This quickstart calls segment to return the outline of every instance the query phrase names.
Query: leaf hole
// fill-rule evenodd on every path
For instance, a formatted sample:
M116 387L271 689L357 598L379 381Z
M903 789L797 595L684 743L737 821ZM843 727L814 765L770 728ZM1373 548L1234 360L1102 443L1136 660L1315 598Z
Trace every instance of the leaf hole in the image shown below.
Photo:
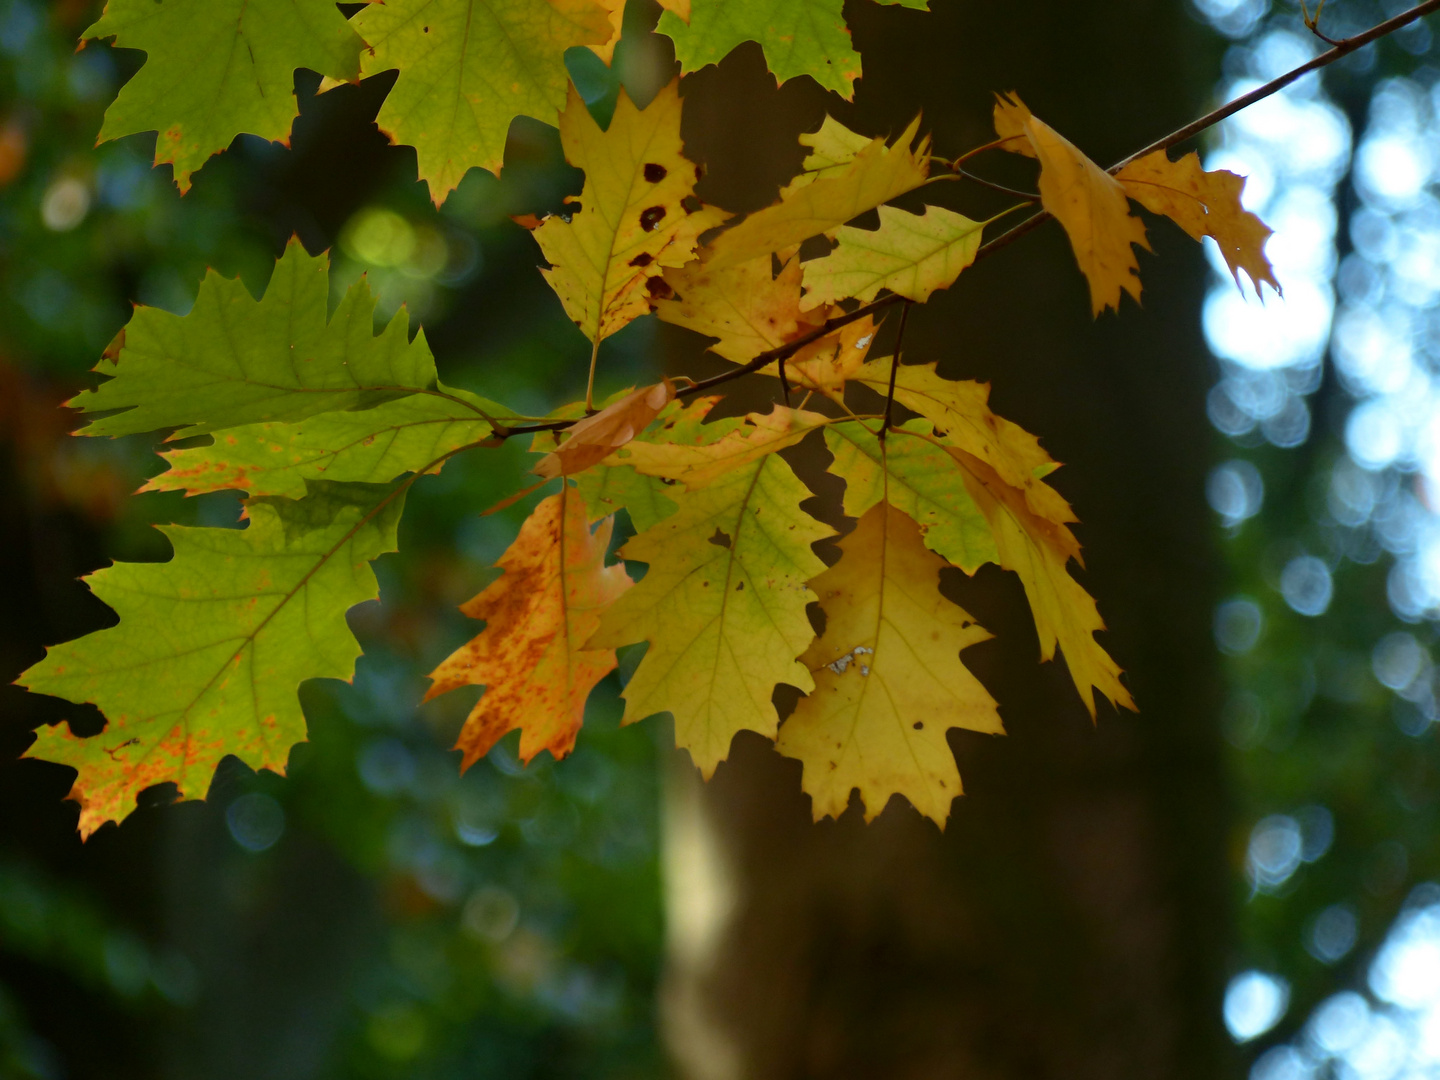
M732 546L732 541L730 536L717 527L715 533L709 539L709 543L729 550Z

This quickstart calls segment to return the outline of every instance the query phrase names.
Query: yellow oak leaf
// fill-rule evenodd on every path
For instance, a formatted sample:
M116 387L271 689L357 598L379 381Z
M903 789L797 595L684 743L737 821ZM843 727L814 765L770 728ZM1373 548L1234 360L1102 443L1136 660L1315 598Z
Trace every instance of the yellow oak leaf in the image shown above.
M369 47L360 54L362 78L395 68L400 73L375 122L395 142L416 146L419 178L429 183L432 198L439 204L473 166L499 174L511 121L522 114L551 124L565 102L568 79L563 57L567 47L602 46L612 36L609 12L596 0L388 0L364 5L351 22Z
M684 157L680 135L681 103L676 82L671 83L643 110L636 108L622 88L609 129L601 130L573 86L559 126L567 161L586 172L586 181L571 221L557 216L547 217L533 233L552 269L542 271L561 300L569 317L596 344L650 309L652 281L665 288L660 276L666 267L678 267L692 260L699 235L722 221L726 215L712 207L689 210L699 169Z
M832 175L821 176L801 186L788 188L777 203L752 214L726 234L724 250L717 252L710 263L713 270L780 251L818 234L829 233L853 218L923 184L928 177L930 140L928 136L915 143L920 121L918 116L889 147L882 138L873 139L847 164Z
M921 216L891 206L879 206L880 228L872 230L844 226L837 231L838 246L829 255L804 263L805 296L801 306L808 309L850 298L868 302L883 288L917 302L926 302L934 291L948 287L973 262L981 241L983 224L941 207L927 206Z
M676 739L708 779L728 753L734 734L748 729L773 739L779 721L771 696L780 682L808 691L814 686L808 670L797 659L815 637L805 608L815 597L805 583L825 569L810 545L834 532L799 508L811 493L778 454L760 456L697 490L669 491L679 509L625 544L624 557L649 563L644 578L607 610L590 647L609 648L645 641L650 645L625 690L625 724L665 711L674 716Z
M716 243L702 248L696 261L665 271L664 279L674 296L656 301L653 308L660 319L718 340L709 348L721 357L742 364L822 324L825 313L805 313L800 309L802 265L791 250L782 253L780 274L773 274L769 260L752 259L717 269L711 264L717 252L724 250L726 235L722 233Z
M802 170L781 191L781 198L786 197L795 190L820 178L836 176L844 171L857 155L872 143L873 139L856 133L827 115L818 131L799 135L799 142L811 149L802 163Z
M660 383L640 389L628 394L589 417L579 420L563 432L564 440L534 467L533 472L548 479L576 474L598 463L632 440L649 425L674 397L674 387L668 378Z
M825 630L800 659L814 676L815 687L780 728L776 749L803 762L802 787L811 796L814 819L841 816L857 788L869 822L899 793L943 828L953 799L962 793L961 779L945 733L955 727L991 734L1004 734L994 699L960 660L959 652L992 636L938 591L943 560L926 549L915 521L882 500L865 513L852 533L840 541L841 560L810 583L826 616Z
M640 473L682 483L692 490L704 487L765 456L796 444L809 434L831 423L831 419L817 413L776 405L769 414L749 413L744 424L731 430L715 441L704 443L665 441L636 442L617 453L610 462L632 465Z
M1027 137L1029 148L1040 163L1039 191L1043 206L1064 226L1078 263L1089 284L1093 314L1098 315L1109 306L1118 310L1122 289L1138 302L1142 291L1132 244L1150 250L1144 225L1130 213L1125 188L1055 130L1031 114L1013 94L1009 99L1000 98L995 110L997 131L1005 138L1018 126ZM1024 144L1007 140L1007 150Z
M1044 519L1029 509L1023 492L1006 484L988 464L958 447L946 447L959 466L966 489L989 521L1001 566L1017 573L1025 589L1039 636L1042 660L1052 660L1058 642L1075 685L1093 720L1096 715L1094 691L1098 691L1118 707L1136 710L1131 694L1120 681L1121 669L1092 635L1105 628L1093 598L1071 576L1066 568L1070 558L1080 562L1080 546L1066 525Z
M1059 467L1040 445L1039 440L1020 426L992 412L988 405L989 383L943 379L937 374L935 363L923 365L901 365L895 380L895 401L929 420L939 432L947 434L949 443L972 454L991 465L1005 483L1023 491L1030 510L1048 520L1064 523L1076 520L1070 505L1043 478ZM881 358L868 363L853 379L883 396L889 388L891 358Z
M1272 232L1257 215L1245 210L1241 200L1245 178L1225 170L1203 171L1198 154L1191 152L1173 163L1162 149L1128 164L1115 175L1129 196L1154 213L1168 216L1197 241L1208 235L1214 239L1241 289L1240 271L1245 270L1257 292L1262 281L1281 292L1263 248Z
M426 701L462 686L483 685L486 691L467 718L455 746L463 752L462 771L483 756L510 730L521 730L519 756L526 764L543 749L559 760L573 749L590 690L617 665L613 649L588 647L586 641L599 625L602 612L632 585L622 565L604 566L614 520L607 518L592 534L583 499L567 484L562 491L543 500L522 526L518 537L497 563L505 573L460 609L468 616L487 622L484 630L435 669Z

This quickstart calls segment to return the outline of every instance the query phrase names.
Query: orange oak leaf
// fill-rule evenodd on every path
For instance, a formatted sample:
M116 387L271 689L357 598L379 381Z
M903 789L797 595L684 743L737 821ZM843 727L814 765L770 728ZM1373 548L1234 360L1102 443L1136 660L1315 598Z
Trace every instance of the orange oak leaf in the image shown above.
M543 749L559 760L573 749L590 690L617 665L614 650L584 648L606 608L632 585L622 564L604 565L614 521L607 517L592 534L583 498L567 483L562 491L543 500L522 526L519 535L498 562L504 574L460 609L471 618L486 620L486 629L433 670L427 700L466 685L485 685L485 692L467 718L455 746L463 752L462 769L468 768L511 730L521 729L519 756L526 764Z
M667 378L660 383L634 391L591 416L578 421L565 431L565 438L556 449L542 458L532 471L547 479L573 475L602 461L617 449L632 441L637 434L645 429L674 397L674 385Z
M1128 164L1116 174L1128 196L1152 212L1168 216L1197 241L1206 236L1214 238L1239 287L1241 270L1248 274L1258 294L1261 282L1269 283L1278 293L1281 289L1263 249L1272 231L1258 216L1244 209L1241 198L1246 178L1225 170L1203 171L1198 154L1193 151L1173 163L1162 149Z
M1025 133L1031 153L1040 163L1039 190L1043 206L1061 223L1069 238L1078 263L1089 284L1093 314L1098 315L1109 306L1118 310L1122 289L1138 302L1142 291L1132 244L1150 250L1144 226L1130 211L1125 188L1055 130L1033 116L1016 95L997 97L994 123L1008 150L1025 145L1012 139L1016 129Z

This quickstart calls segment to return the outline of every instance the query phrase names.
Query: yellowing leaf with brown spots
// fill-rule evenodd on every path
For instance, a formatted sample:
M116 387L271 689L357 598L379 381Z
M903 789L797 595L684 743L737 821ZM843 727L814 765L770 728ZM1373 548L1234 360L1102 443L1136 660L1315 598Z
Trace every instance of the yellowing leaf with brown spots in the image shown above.
M918 116L889 147L881 137L872 140L838 171L819 176L811 182L787 188L779 202L754 213L724 235L724 247L712 259L713 270L778 252L818 234L827 234L857 216L920 186L928 178L930 137L916 141L920 121Z
M608 517L592 533L582 497L567 484L561 493L545 498L523 524L516 540L499 560L503 575L460 609L468 616L487 622L484 630L435 669L426 700L466 685L483 685L487 689L466 720L455 747L463 752L462 769L469 767L511 730L521 730L519 756L526 764L543 749L559 760L573 749L590 690L617 665L614 650L584 647L599 624L602 611L632 585L622 565L604 566L614 520Z
M868 822L898 793L943 828L962 783L945 733L955 727L992 734L1004 734L995 701L960 659L960 651L991 637L962 609L939 594L939 580L944 561L927 549L914 520L882 500L865 513L854 531L840 542L841 560L810 583L826 616L825 630L800 659L814 676L815 687L781 726L776 748L803 763L802 788L811 796L814 819L840 816L858 789Z
M997 132L1007 140L1007 150L1027 145L1013 139L1017 129L1025 134L1031 154L1040 161L1039 191L1043 206L1064 226L1079 265L1089 284L1094 315L1109 307L1118 310L1122 289L1138 302L1141 294L1138 266L1132 244L1150 250L1143 224L1130 213L1126 189L1051 127L1033 116L1017 97L999 98L995 110Z
M586 172L586 181L571 220L551 215L533 233L552 269L543 271L571 318L588 338L597 343L649 310L653 295L669 295L661 274L693 260L699 234L723 221L723 212L698 205L692 196L699 169L684 157L680 135L681 103L676 82L669 84L643 111L635 107L622 88L611 125L602 131L573 87L559 126L567 161Z
M779 682L810 690L811 676L797 659L815 636L805 609L815 597L805 583L825 569L810 545L834 532L799 509L810 493L779 454L767 453L727 470L707 486L668 492L678 509L625 544L624 557L649 564L644 578L607 610L590 646L603 649L645 641L650 645L625 690L625 724L665 711L674 715L677 746L685 748L707 779L727 755L735 733L750 729L773 739L779 720L771 698Z
M1198 154L1191 152L1173 163L1161 149L1126 165L1115 175L1129 196L1152 212L1170 217L1197 241L1208 235L1214 239L1240 287L1240 271L1247 273L1257 291L1262 281L1281 291L1263 247L1272 232L1257 215L1245 210L1241 202L1245 178L1225 170L1203 171Z
M574 46L603 47L613 36L609 10L597 0L387 0L366 4L350 21L369 47L361 56L362 78L396 68L400 72L375 121L396 142L416 147L419 177L426 182L437 205L458 185L470 167L480 167L499 174L511 120L524 115L552 124L566 102L567 74L563 53Z
M79 772L69 797L79 802L81 835L130 813L141 790L172 781L183 799L204 797L220 759L233 754L250 766L284 772L292 745L305 740L306 726L296 693L301 682L314 678L351 679L360 649L344 618L351 606L378 598L378 585L368 562L394 549L404 490L376 485L312 482L304 499L251 498L245 529L162 526L175 554L163 563L117 563L86 578L96 596L117 611L120 624L54 647L18 681L31 690L97 705L108 721L100 734L81 739L59 726L42 730L26 755L75 767Z
M666 379L660 383L634 391L591 416L578 421L561 433L563 440L555 450L545 456L531 471L548 479L573 475L602 461L617 449L628 443L647 427L674 397L674 386Z

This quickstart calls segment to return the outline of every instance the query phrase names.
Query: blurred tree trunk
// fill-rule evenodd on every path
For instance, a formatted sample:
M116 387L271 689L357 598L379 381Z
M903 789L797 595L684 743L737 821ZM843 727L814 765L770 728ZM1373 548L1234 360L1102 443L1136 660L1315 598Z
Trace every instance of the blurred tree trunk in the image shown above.
M906 355L954 377L992 380L995 410L1037 433L1065 468L1053 481L1078 509L1088 564L1084 577L1110 627L1105 641L1123 667L1142 712L1089 720L1061 663L1037 665L1038 646L1018 581L992 567L953 582L953 595L998 636L965 656L1001 703L1008 739L952 732L966 788L944 833L897 801L868 828L853 807L842 821L812 825L798 765L746 733L709 786L677 762L668 814L671 958L663 1011L680 1074L692 1080L869 1077L1214 1080L1236 1070L1218 1014L1230 941L1226 798L1217 730L1218 666L1208 627L1220 565L1202 489L1213 443L1203 408L1211 372L1198 327L1204 272L1200 249L1165 222L1150 227L1158 259L1141 256L1146 302L1092 322L1082 277L1054 224L975 268L911 319ZM704 196L738 210L763 206L800 163L795 134L816 128L825 109L866 133L898 132L919 107L942 155L988 142L991 91L1017 89L1036 113L1106 164L1195 116L1219 67L1217 49L1179 4L933 1L930 14L852 1L848 13L866 66L853 107L799 79L777 91L752 45L687 82L687 147L711 168ZM694 356L695 342L675 332L671 356ZM1012 179L1009 164L981 159L978 170ZM930 197L958 205L950 187Z

